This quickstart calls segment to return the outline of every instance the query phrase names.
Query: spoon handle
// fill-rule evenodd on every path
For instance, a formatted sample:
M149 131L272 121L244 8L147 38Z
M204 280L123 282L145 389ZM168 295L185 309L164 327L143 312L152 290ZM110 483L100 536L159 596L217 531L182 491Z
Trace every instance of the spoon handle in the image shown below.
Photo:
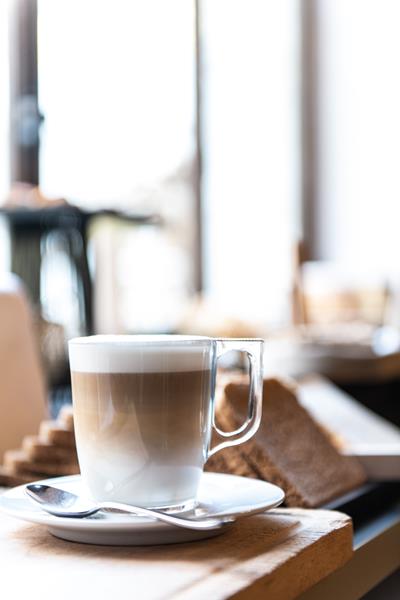
M194 530L209 530L221 528L225 524L234 520L230 518L209 518L198 520L194 520L176 515L168 514L156 510L133 506L116 502L103 502L97 505L99 509L113 509L138 515L148 517L180 527L182 527Z

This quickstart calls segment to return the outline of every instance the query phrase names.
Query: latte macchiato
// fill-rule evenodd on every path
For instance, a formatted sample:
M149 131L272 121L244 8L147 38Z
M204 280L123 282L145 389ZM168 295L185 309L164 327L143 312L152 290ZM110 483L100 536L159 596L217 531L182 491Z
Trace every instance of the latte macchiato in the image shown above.
M72 340L69 346L76 440L82 476L95 500L111 500L146 506L177 509L190 506L195 499L204 464L208 457L210 443L216 363L216 342L210 338L178 336L94 336Z

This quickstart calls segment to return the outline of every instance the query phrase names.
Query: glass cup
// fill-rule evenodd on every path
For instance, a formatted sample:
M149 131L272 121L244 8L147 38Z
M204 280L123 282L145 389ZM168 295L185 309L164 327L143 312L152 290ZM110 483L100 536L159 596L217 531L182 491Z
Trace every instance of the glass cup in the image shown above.
M249 439L258 429L261 417L262 399L262 367L263 339L214 339L209 337L164 335L156 336L112 336L106 335L72 339L69 343L69 349L76 441L80 467L83 480L95 500L124 502L129 504L166 510L186 510L194 506L202 472L207 458L222 448L239 444ZM248 357L250 379L248 417L240 428L231 432L221 431L215 424L214 407L217 361L222 354L232 350L244 352ZM211 449L211 436L214 428L219 442Z

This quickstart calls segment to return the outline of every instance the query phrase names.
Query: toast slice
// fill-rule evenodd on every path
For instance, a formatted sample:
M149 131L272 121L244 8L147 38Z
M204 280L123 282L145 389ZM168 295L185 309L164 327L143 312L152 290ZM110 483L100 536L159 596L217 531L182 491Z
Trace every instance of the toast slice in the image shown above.
M23 438L22 449L25 453L30 461L36 461L60 463L77 462L77 454L75 448L60 446L56 446L42 440L36 436L27 436Z
M208 461L205 468L206 471L214 471L222 473L238 475L251 478L260 478L259 474L245 458L237 447L233 447L229 449L229 453L223 451L219 452L211 458Z
M4 456L4 466L8 469L10 473L16 475L23 474L25 475L33 473L32 474L47 476L54 476L71 475L79 473L79 467L77 461L75 462L63 463L46 461L31 461L27 455L23 450L8 450Z
M0 464L0 486L8 487L12 487L21 485L29 483L37 479L37 474L21 473L16 474L6 467Z
M74 432L66 427L58 421L48 421L46 420L41 423L39 431L39 438L50 445L66 448L75 449L75 437Z
M366 474L357 459L342 456L310 415L299 403L296 397L296 389L292 384L278 379L265 379L263 386L263 411L262 420L258 431L252 439L241 446L225 449L208 460L207 469L220 471L220 465L223 461L229 465L229 472L238 474L236 464L235 452L239 451L246 462L260 478L278 485L284 489L286 496L286 506L317 507L358 487L366 481ZM224 429L231 430L237 429L245 420L247 412L248 384L246 378L240 378L227 383L217 405L217 416Z
M72 405L64 405L60 410L57 418L57 422L68 430L70 431L74 431L74 427L73 410Z

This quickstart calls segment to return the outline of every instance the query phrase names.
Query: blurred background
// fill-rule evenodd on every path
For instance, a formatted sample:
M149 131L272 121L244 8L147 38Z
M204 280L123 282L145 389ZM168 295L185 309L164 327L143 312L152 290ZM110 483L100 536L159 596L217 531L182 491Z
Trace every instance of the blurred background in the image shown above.
M0 6L0 217L0 274L15 273L33 311L47 382L53 391L68 384L66 342L71 336L93 333L177 332L235 336L262 336L270 341L265 369L294 373L323 372L345 386L400 381L399 337L400 313L399 223L400 215L400 75L398 70L400 5L396 0L146 0L4 0ZM397 409L376 409L396 421Z

